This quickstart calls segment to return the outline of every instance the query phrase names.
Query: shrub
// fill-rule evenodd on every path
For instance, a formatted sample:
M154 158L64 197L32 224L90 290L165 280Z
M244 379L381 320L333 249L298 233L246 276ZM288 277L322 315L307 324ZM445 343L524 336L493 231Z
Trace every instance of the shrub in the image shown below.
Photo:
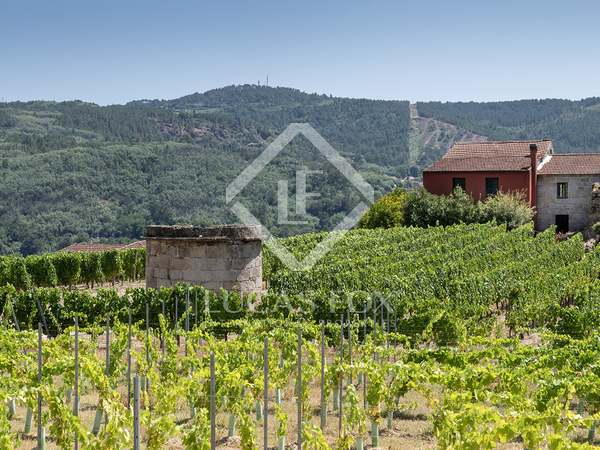
M481 204L481 222L495 221L498 223L505 223L509 229L515 228L530 222L533 218L534 212L524 200L523 195L516 193L499 193L491 197Z
M460 223L476 223L480 221L479 207L471 198L469 195L458 187L451 196L438 196L430 193L423 189L411 192L407 201L406 212L406 224L419 227L436 226L445 226Z
M406 192L400 189L397 189L389 194L382 197L376 201L365 215L359 220L358 228L389 228L403 225L405 221L404 213L407 196Z
M401 225L421 227L438 226L447 226L460 223L480 223L493 222L506 224L508 228L512 229L530 222L533 218L534 212L518 193L499 193L483 202L476 202L465 192L458 187L450 196L440 196L432 194L423 189L409 192L397 190L379 199L363 217L359 223L359 227L366 228L388 228Z
M600 235L600 222L596 222L592 227L593 232L597 235Z

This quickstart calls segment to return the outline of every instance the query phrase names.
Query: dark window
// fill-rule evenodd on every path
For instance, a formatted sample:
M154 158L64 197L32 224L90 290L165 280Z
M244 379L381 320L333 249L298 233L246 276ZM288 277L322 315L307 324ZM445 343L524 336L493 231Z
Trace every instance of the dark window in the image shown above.
M453 190L459 187L464 191L466 190L466 179L464 178L453 178Z
M565 233L569 231L569 215L556 215L555 217L556 231L561 233Z
M499 192L499 179L497 178L486 178L486 196L492 196Z
M568 198L568 183L566 182L560 182L558 183L557 184L557 198L561 199Z

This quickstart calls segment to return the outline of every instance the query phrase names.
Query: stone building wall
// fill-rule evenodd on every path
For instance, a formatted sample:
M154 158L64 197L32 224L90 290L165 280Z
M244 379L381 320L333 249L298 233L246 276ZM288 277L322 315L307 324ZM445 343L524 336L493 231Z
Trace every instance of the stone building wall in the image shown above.
M158 288L162 286L172 286L179 282L184 282L195 285L201 285L216 292L221 288L247 293L260 293L262 289L262 248L260 227L235 225L212 227L170 226L154 226L147 227L146 246L146 285L150 288Z
M537 228L542 231L555 223L555 215L569 215L569 225L570 231L581 231L589 225L593 184L600 181L600 176L596 175L538 175L537 184ZM557 183L568 182L568 198L561 199L557 197Z

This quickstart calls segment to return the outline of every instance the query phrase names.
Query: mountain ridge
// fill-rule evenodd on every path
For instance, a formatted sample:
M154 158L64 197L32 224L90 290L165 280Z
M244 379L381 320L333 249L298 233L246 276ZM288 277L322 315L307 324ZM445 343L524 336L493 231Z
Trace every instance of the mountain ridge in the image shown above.
M325 94L309 94L293 88L244 85L224 87L168 100L138 100L122 105L103 106L77 100L64 102L42 101L0 103L0 253L32 253L55 250L75 242L139 239L147 223L196 223L202 225L235 221L224 202L225 187L291 122L308 122L373 185L378 196L400 185L415 186L422 169L440 157L456 139L526 138L537 133L555 140L557 151L600 150L600 115L600 99L594 97L578 101L549 100L490 103L416 103L413 118L409 101L340 98ZM321 157L304 138L296 138L242 198L278 236L331 228L352 206L357 194ZM308 189L322 193L307 208L314 219L311 223L295 227L277 224L277 179L293 180L299 164L320 172L325 179L310 178Z

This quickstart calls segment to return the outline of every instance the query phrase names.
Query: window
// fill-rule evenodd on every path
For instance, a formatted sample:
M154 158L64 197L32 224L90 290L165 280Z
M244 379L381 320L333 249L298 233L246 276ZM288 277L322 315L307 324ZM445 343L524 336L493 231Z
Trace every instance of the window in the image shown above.
M486 196L492 196L499 192L499 178L486 178Z
M563 199L568 198L568 183L566 182L561 182L557 183L557 198L559 199Z
M466 179L464 178L453 178L453 190L459 187L464 191L466 190Z

